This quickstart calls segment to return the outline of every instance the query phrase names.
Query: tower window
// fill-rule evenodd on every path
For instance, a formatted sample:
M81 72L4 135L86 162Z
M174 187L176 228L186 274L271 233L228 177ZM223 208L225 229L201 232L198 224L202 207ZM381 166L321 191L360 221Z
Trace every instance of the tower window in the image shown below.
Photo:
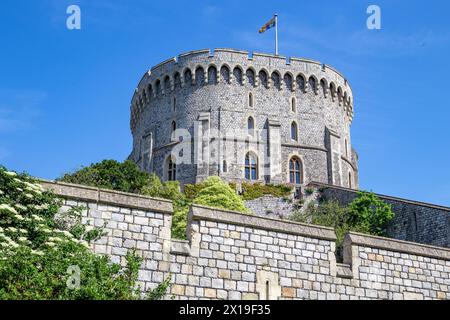
M291 139L295 141L298 141L298 128L296 123L294 122L292 122L291 125Z
M173 110L175 113L176 109L176 105L177 101L175 96L173 99Z
M248 180L257 180L258 178L257 158L252 154L248 152L245 158L245 178Z
M346 138L345 140L345 152L347 159L348 157L348 143Z
M254 129L255 123L254 125L254 120L251 116L250 118L249 116L247 124L248 130L248 134L253 136L254 134Z
M351 172L349 172L348 177L348 185L351 190L352 187L352 176Z
M291 102L291 110L292 112L296 112L296 101L294 97L292 97Z
M176 179L176 164L171 157L168 161L167 173L168 181L175 181Z
M299 159L295 157L294 157L290 159L289 164L289 179L290 183L294 184L298 184L297 185L302 183L302 167L301 163Z
M225 159L223 162L222 170L223 172L227 172L227 162Z
M253 107L253 94L251 93L249 93L248 103L249 107Z

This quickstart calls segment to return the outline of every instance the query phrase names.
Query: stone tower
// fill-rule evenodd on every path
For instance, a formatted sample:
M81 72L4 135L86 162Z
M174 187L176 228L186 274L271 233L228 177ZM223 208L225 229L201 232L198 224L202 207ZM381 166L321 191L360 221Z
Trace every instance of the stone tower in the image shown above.
M226 49L190 51L155 66L143 76L132 98L131 111L131 129L133 137L133 149L129 157L145 171L154 172L164 180L178 180L182 184L200 182L209 176L216 175L227 181L234 182L246 181L277 184L282 183L293 184L299 187L313 181L358 189L358 177L357 154L351 146L350 127L353 116L353 96L349 83L340 73L331 67L312 60L286 57Z

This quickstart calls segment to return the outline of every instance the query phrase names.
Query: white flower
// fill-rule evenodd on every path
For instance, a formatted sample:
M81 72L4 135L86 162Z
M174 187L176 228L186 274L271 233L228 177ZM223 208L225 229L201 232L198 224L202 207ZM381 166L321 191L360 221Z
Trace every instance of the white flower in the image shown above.
M24 229L19 229L20 234L21 233L25 233L24 234L28 233L28 231Z
M18 175L14 172L8 171L3 172L6 174L4 175L11 176L16 176Z
M56 244L52 242L47 242L44 244L50 247L54 247Z
M8 247L11 245L9 243L5 242L1 242L0 245L3 247Z
M23 205L19 204L15 204L14 206L18 209L23 210L27 210L27 207Z
M23 216L19 215L21 214L17 214L14 216L17 220L22 221L24 220Z
M48 229L49 228L46 228L42 229L42 232L47 233L52 233L52 230Z
M40 251L31 250L31 253L36 255L43 256L44 254L44 252Z
M19 237L18 240L22 242L25 242L29 240L25 237Z
M70 232L64 230L62 233L66 236L70 238L74 237L73 236Z
M93 227L89 225L85 227L86 232L90 232L90 231L94 230L94 227Z
M41 217L35 214L34 214L31 216L34 220L39 221L43 221L46 220Z
M87 248L89 248L89 246L88 242L87 242L83 240L78 242L80 243L80 244Z
M29 199L33 199L33 195L29 193L27 193L26 192L25 197Z
M12 180L18 183L23 183L22 180L18 179L19 178L15 178Z
M13 233L17 232L17 229L13 227L8 227L7 230L11 232L15 232Z
M17 188L15 189L21 192L23 192L23 189L21 188Z
M7 211L12 212L10 213L16 214L18 213L14 208L6 204L0 204L0 210Z
M0 195L3 195L4 193L1 189L0 191Z
M47 239L51 242L61 242L62 240L62 239L55 237L50 237Z
M0 233L4 232L4 230L1 226L0 229Z
M10 241L9 244L14 248L20 247L19 246L16 242L12 241Z

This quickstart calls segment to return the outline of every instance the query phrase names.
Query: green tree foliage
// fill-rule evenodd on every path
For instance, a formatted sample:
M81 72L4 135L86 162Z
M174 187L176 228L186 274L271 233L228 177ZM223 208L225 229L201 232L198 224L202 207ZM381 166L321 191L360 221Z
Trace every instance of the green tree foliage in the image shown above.
M64 174L59 180L65 182L85 185L133 193L141 193L143 188L148 184L149 177L148 173L140 171L136 164L128 160L122 163L112 160L103 160L102 162L96 163L72 173Z
M241 197L239 197L236 193L228 184L223 181L218 177L214 176L208 178L203 184L203 188L199 191L193 201L194 203L213 207L242 212L248 212Z
M348 207L349 223L352 225L358 225L363 229L365 233L382 236L386 235L386 229L387 223L393 219L394 215L392 211L391 206L380 199L373 193L367 192L359 192L358 197L351 202Z
M0 166L0 300L11 299L115 299L142 299L139 288L136 284L138 273L142 260L133 252L128 252L126 257L127 263L125 267L110 262L108 257L94 254L89 248L89 243L102 235L101 229L81 224L81 211L76 209L69 212L67 216L59 214L55 217L60 208L60 202L53 194L44 191L40 185L27 175L18 175ZM165 281L159 287L147 293L147 298L158 299L164 296L169 282Z
M337 247L337 256L342 258L342 247L345 234L350 231L363 233L380 236L386 236L386 227L388 223L394 216L390 206L378 198L375 194L367 192L360 192L356 198L346 207L341 206L338 201L334 200L324 202L317 205L311 203L302 211L298 210L291 215L290 219L299 222L315 224L334 228L336 233L337 239L336 243Z

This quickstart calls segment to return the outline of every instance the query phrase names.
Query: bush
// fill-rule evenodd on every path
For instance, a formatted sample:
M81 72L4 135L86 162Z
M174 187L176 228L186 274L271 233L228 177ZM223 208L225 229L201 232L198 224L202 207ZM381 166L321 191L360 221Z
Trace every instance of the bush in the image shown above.
M206 181L202 184L203 188L199 191L193 201L194 203L218 208L242 212L246 212L248 211L245 206L243 201L228 184L224 182L218 177L212 176L213 177L208 177Z
M376 196L375 194L368 192L359 192L357 197L350 203L348 207L349 223L353 225L357 225L367 233L380 236L386 235L386 227L389 221L393 220L394 214L392 211L391 205L387 204Z
M336 233L337 239L336 243L337 257L342 260L342 247L345 234L350 231L363 233L380 236L384 236L387 223L394 217L391 207L378 198L375 194L366 192L360 192L357 197L346 207L341 206L338 201L334 200L321 203L318 206L311 202L303 212L299 211L294 212L290 218L295 221L325 226L334 228Z
M141 260L134 252L127 252L127 263L125 267L110 262L108 256L99 256L89 250L89 243L102 235L102 230L81 224L81 216L79 208L69 212L69 219L65 220L66 216L55 218L60 208L60 202L53 194L44 191L40 185L27 175L18 175L0 166L0 300L11 299L119 299L141 299L141 294L136 282ZM156 289L148 293L146 297L154 299L160 298L165 294L164 283Z
M242 198L245 200L251 200L259 198L265 195L272 195L279 198L286 197L290 195L292 191L292 187L285 185L274 185L268 184L266 185L257 183L253 184L247 183L242 183Z
M93 164L87 167L85 167L73 173L64 174L61 178L58 179L59 181L90 186L115 190L132 193L141 193L143 188L149 184L149 174L141 171L137 165L131 161L128 160L122 163L112 160L103 160L102 162Z

